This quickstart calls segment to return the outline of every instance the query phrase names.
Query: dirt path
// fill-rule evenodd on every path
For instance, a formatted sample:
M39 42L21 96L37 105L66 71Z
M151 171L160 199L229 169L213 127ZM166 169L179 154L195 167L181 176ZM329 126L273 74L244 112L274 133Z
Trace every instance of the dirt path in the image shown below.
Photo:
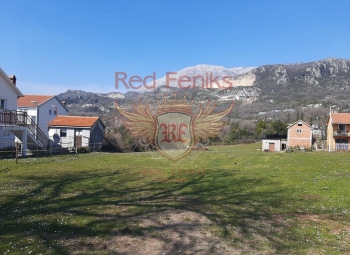
M227 242L220 239L210 233L210 228L213 223L204 216L196 213L182 210L168 211L154 214L148 217L139 217L137 225L131 225L120 232L115 233L115 236L105 239L89 238L83 243L77 240L69 242L66 247L70 251L74 250L72 254L107 254L140 255L191 254L197 254L201 255L208 254L237 254L234 250L234 248L229 246ZM76 249L78 242L81 249Z

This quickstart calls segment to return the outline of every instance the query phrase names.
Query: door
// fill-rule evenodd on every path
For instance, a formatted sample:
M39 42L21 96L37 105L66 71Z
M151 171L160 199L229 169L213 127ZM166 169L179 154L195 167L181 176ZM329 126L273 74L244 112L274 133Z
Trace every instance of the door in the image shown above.
M82 147L82 129L75 129L74 143L74 147L77 148Z
M269 143L269 151L275 151L275 143Z

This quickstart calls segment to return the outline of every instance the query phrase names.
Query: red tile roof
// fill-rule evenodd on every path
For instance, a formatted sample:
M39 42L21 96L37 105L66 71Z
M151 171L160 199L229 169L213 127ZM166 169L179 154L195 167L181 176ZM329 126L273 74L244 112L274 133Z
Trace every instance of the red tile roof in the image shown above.
M31 102L32 101L37 101L38 103L38 105L40 105L55 96L51 95L24 95L24 97L20 97L17 102L17 106L20 107L36 107L36 104Z
M99 117L76 116L75 116L58 116L48 123L48 126L63 126L82 127L91 127L95 122L99 120Z
M350 124L350 113L333 113L331 115L333 125L334 124Z

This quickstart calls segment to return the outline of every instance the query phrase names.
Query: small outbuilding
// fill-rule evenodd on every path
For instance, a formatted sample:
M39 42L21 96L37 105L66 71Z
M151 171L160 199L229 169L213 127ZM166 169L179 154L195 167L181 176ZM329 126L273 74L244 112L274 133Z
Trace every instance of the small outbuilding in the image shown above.
M262 142L262 151L269 151L273 152L282 151L286 149L286 144L287 142L280 139L263 139Z
M49 135L50 140L56 145L60 145L61 148L75 149L83 147L87 148L91 151L95 151L101 147L103 142L105 126L102 122L99 117L75 116L58 116L48 123Z

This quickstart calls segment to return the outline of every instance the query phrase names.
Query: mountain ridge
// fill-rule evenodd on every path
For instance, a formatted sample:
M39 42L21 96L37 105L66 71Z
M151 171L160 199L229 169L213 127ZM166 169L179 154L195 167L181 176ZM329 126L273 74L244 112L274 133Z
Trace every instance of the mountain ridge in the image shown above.
M181 97L186 96L191 100L198 102L203 102L209 99L213 101L227 101L234 100L243 101L249 104L255 103L274 102L273 104L281 104L288 108L288 104L293 105L297 102L315 102L325 98L344 97L350 94L350 60L346 59L332 58L328 58L311 62L287 64L269 64L254 68L248 71L242 68L243 72L227 80L232 82L232 86L227 89L207 88L200 85L190 89L182 89L177 86L167 88L165 85L159 86L152 90L147 90L143 92L130 90L125 93L115 91L108 93L96 93L73 90L69 90L57 96L66 101L73 109L84 112L96 113L101 111L100 107L101 105L105 108L113 108L115 99L122 106L129 107L132 102L141 98L154 102L162 99L164 95L171 97L175 91ZM202 65L188 68L192 73L187 72L187 74L198 74L195 69L201 69L202 74L207 65ZM217 66L221 70L225 70L228 68ZM212 65L210 70L216 69ZM82 105L87 106L82 109ZM273 108L278 109L278 105Z
M168 85L171 87L179 87L177 82L181 76L182 77L187 76L191 78L196 77L203 77L204 79L210 75L210 72L214 76L218 76L220 81L225 76L235 77L239 75L251 71L257 67L239 67L227 68L222 66L202 64L199 65L187 67L173 73L177 74L168 77L172 79L176 79L176 81L170 81ZM166 79L166 75L161 78L156 80L156 87L163 86L167 85ZM192 82L182 82L183 86L187 86L195 81L192 80ZM200 82L197 84L198 79L195 80L196 84L201 87L202 83ZM143 88L139 92L144 92L149 89ZM147 85L151 87L153 82L148 82Z

